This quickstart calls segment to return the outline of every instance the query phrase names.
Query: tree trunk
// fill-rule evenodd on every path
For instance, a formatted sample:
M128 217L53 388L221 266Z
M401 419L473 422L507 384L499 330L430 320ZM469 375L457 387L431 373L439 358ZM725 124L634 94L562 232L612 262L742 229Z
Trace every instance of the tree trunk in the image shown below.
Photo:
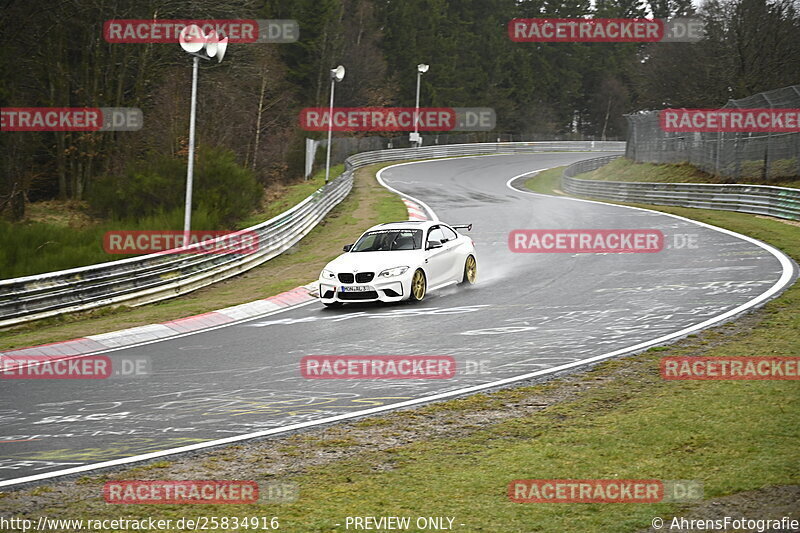
M254 145L252 163L252 168L255 172L258 157L258 153L261 129L261 121L264 108L264 99L266 83L266 75L268 71L265 67L262 72L262 80L259 99Z

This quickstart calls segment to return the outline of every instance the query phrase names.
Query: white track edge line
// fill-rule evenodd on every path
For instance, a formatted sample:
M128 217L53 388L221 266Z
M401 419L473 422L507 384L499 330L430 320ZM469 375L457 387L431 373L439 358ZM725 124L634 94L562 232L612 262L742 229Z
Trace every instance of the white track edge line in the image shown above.
M650 209L616 204L579 198L555 196L515 188L511 186L512 182L522 177L535 174L554 167L550 167L523 173L513 177L506 181L506 186L514 192L553 199L582 202L629 209L670 217L697 225L735 237L755 245L767 251L778 260L782 268L782 274L773 286L760 295L723 314L696 325L699 328L723 320L747 310L767 299L784 288L794 275L794 265L791 259L781 251L768 244L751 237L723 228L681 216Z
M778 259L783 268L782 276L772 288L746 303L723 314L664 336L604 354L513 377L424 397L306 422L191 445L51 472L2 481L0 487L8 486L133 463L186 452L204 449L305 428L359 417L484 390L597 362L630 352L634 352L678 338L726 319L760 303L780 290L793 276L794 266L785 254L768 245L750 237L728 230L679 216L643 208L614 205L601 202L565 197L564 199L639 210L672 217L723 232L750 242L766 250ZM524 191L511 187L510 183L514 180L546 169L524 173L507 180L506 186L516 192L551 198L560 198L548 195ZM412 162L395 165L386 168L416 163ZM379 179L382 186L394 191ZM315 301L313 300L294 307L299 307ZM411 197L395 191L398 195Z
M177 332L173 335L168 336L155 339L140 341L131 344L108 348L83 354L77 354L57 359L60 361L86 357L133 348L160 342L165 342L184 337L211 331L225 327L239 325L245 322L261 319L276 314L292 310L316 302L318 298L312 298L311 300L289 306L271 310L251 317L243 318L193 331L183 332ZM47 363L47 360L40 363L34 363L33 366ZM34 346L19 349L36 348ZM164 325L164 323L157 323L156 325ZM0 369L0 374L6 370Z
M410 195L401 192L388 185L382 178L382 173L386 170L397 167L425 162L426 161L414 161L410 162L396 164L380 169L376 174L376 179L380 185L399 196L402 200L404 198L416 203L424 209L430 217L430 220L435 221L439 221L438 217L434 211L426 204L420 200Z

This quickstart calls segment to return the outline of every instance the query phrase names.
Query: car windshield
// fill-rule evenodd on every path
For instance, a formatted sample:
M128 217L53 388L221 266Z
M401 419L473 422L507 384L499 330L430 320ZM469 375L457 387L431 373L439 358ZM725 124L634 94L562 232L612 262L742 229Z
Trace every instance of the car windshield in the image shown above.
M422 231L409 229L389 229L385 230L378 230L367 232L356 242L351 251L356 252L383 251L396 251L421 249L422 243Z

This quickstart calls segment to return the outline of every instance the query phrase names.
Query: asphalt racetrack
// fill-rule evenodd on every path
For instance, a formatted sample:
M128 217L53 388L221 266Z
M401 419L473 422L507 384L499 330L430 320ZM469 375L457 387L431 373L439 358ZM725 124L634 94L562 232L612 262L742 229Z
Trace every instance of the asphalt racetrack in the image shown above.
M118 464L142 455L184 447L204 447L212 441L273 434L334 417L349 417L495 386L501 380L532 379L661 343L737 314L773 296L795 279L795 268L789 260L764 245L690 221L648 211L522 192L506 182L522 174L605 154L567 152L462 158L407 164L382 171L384 183L427 204L445 223L473 223L472 236L478 251L478 283L470 288L449 287L430 293L422 304L361 304L328 310L316 301L274 314L185 336L109 352L110 357L147 358L152 373L137 378L96 380L0 380L0 486L89 469L100 463ZM305 355L451 355L458 363L456 377L443 380L307 380L300 375L299 361ZM514 229L590 229L657 229L664 233L666 248L658 253L613 254L511 253L506 240Z

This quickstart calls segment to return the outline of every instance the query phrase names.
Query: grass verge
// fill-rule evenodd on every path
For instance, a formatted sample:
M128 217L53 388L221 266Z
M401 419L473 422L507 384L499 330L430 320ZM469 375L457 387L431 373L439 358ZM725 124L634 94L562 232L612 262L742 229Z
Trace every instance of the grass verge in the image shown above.
M133 254L108 254L103 247L104 235L109 231L136 231L145 230L158 231L175 230L183 227L183 208L132 219L96 219L88 216L88 202L62 201L43 201L30 204L24 221L13 223L0 219L0 280L32 275L118 260L137 256ZM221 224L218 212L203 205L193 208L191 227L195 230L221 230L244 229L269 219L297 204L324 184L324 170L305 181L290 185L274 184L265 192L260 206L249 216L232 227ZM342 174L345 165L335 165L331 170L332 178Z
M0 280L62 270L134 257L134 254L108 254L103 247L105 233L111 231L163 231L182 227L183 211L178 210L146 216L136 219L94 221L87 216L81 217L81 211L57 206L55 202L45 202L54 209L50 216L42 214L41 218L47 222L29 220L22 223L12 223L0 219ZM218 216L205 207L194 208L191 226L196 230L216 230L220 228ZM38 214L43 212L47 207L38 205L30 210Z
M316 173L307 180L288 186L283 186L279 190L265 196L265 201L256 212L238 225L239 229L247 228L263 222L284 212L299 203L325 184L325 174L324 169ZM331 166L330 179L332 180L339 176L344 170L344 164Z
M796 284L781 296L740 320L699 333L670 346L655 348L639 355L606 362L589 371L537 385L512 388L281 438L228 447L201 456L181 458L108 474L53 484L51 492L32 494L36 489L15 492L0 500L11 514L33 518L40 516L115 518L120 511L102 501L102 483L109 479L166 479L229 478L298 482L301 496L294 504L241 506L235 515L280 516L281 530L312 532L340 531L346 516L453 516L456 530L493 532L572 531L615 532L644 530L655 517L711 518L727 500L770 519L787 509L796 519L800 456L800 422L797 415L800 399L797 381L665 381L660 378L659 361L664 355L751 356L800 355L800 286ZM703 482L706 499L721 504L514 504L505 496L508 483L515 478L634 478L689 479ZM657 208L755 236L800 259L798 228L776 221L737 213L661 207ZM233 514L223 506L140 506L127 509L129 516L171 518ZM553 172L538 176L552 180Z
M577 175L576 178L612 181L639 181L669 183L738 183L761 184L796 188L800 187L800 179L794 179L786 177L765 180L758 174L754 174L748 179L736 180L707 173L688 163L678 164L664 164L638 163L626 158L619 158L604 166L593 171Z
M271 296L317 279L324 264L340 254L342 245L356 239L367 227L381 222L407 219L407 212L401 200L378 184L374 176L377 170L390 164L381 164L356 170L353 191L310 233L295 246L281 255L242 275L179 297L140 307L105 308L94 311L47 319L0 331L0 350L66 340L99 333L171 320L177 317L194 315ZM324 180L324 171L264 209L262 221L269 217L270 212L285 210L293 199L300 200L318 188Z

